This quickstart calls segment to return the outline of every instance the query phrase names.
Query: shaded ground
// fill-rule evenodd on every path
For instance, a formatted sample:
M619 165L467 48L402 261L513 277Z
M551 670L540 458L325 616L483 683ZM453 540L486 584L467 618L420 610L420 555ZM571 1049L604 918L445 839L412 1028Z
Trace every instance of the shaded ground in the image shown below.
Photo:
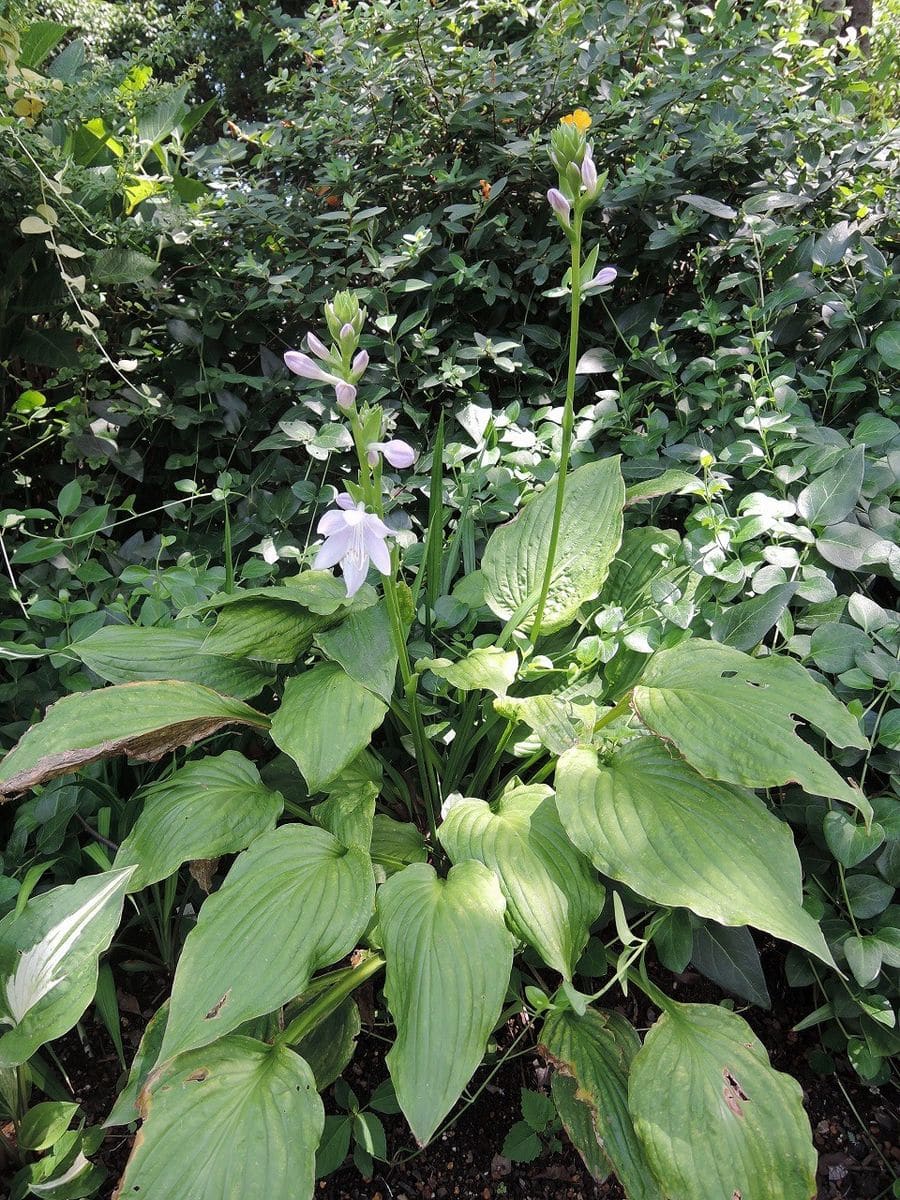
M547 1150L532 1164L511 1163L498 1153L511 1126L520 1119L521 1088L540 1090L547 1085L546 1068L525 1039L518 1054L498 1067L479 1070L471 1090L481 1089L477 1099L462 1111L454 1125L422 1152L416 1153L402 1117L383 1116L393 1160L388 1164L378 1164L372 1181L364 1181L352 1164L317 1184L317 1195L326 1200L500 1200L625 1200L617 1182L594 1183L563 1134L563 1149L555 1154ZM795 1036L789 1029L806 1011L804 994L790 991L791 1010L782 1005L769 1013L753 1010L743 1013L770 1052L774 1067L791 1073L801 1082L820 1160L818 1200L870 1200L891 1195L891 1183L900 1172L900 1142L896 1090L890 1085L878 1090L862 1086L851 1074L823 1077L811 1072L804 1055L817 1044L814 1032ZM107 1031L87 1018L81 1037L75 1030L55 1046L76 1096L92 1122L104 1119L123 1076ZM147 1019L167 993L163 979L119 974L119 995L126 1055L130 1059ZM364 1028L356 1057L345 1076L363 1102L387 1076L382 1053L388 1047L377 1028ZM102 1197L108 1199L127 1158L133 1136L125 1129L109 1133L101 1154L112 1175ZM715 1002L722 995L700 976L687 974L667 985L677 998ZM642 1030L658 1015L642 997L611 994L609 1006L619 1009ZM511 1024L499 1044L507 1047L522 1027ZM330 1088L324 1097L328 1110L336 1111Z

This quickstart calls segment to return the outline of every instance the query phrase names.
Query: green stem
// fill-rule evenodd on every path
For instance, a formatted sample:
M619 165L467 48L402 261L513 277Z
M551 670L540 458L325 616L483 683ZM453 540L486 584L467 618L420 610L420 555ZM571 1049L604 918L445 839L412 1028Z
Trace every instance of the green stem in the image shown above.
M576 204L573 214L571 245L571 305L568 367L559 470L556 485L556 496L543 581L536 608L530 636L531 644L535 645L539 637L554 566L564 501L565 486L574 428L574 397L578 356L578 344L581 297L581 231L583 212L580 205Z
M632 693L628 692L625 696L616 703L614 707L607 712L596 721L593 728L595 732L613 721L630 710L630 704Z
M339 1007L355 989L381 969L385 963L385 959L379 954L372 954L346 972L329 988L318 995L275 1039L274 1045L292 1045L297 1043L310 1033Z

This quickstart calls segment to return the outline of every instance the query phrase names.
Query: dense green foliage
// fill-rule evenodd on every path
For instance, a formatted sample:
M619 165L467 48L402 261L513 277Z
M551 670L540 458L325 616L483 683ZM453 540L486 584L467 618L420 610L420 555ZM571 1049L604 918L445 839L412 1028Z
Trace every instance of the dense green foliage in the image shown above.
M203 912L242 907L232 878L270 844L275 855L312 822L324 828L280 893L292 897L342 873L340 914L292 950L276 997L224 1031L243 1056L236 1089L309 1071L284 1045L272 1074L243 1042L272 1035L264 1020L361 939L372 899L351 868L354 854L375 862L387 1001L397 1022L414 977L400 969L406 894L432 895L434 921L502 965L510 931L529 951L516 986L537 1014L545 1010L528 970L541 959L569 988L544 1027L547 1046L602 1108L625 1112L626 1073L649 1078L704 1029L728 1043L717 1014L671 1010L640 1049L603 1019L573 1015L607 970L602 942L621 940L620 971L644 948L673 971L692 965L745 1002L771 1002L750 925L794 944L775 967L807 999L815 1068L886 1084L897 1048L900 846L897 580L900 576L900 264L897 28L886 5L867 56L834 18L797 4L563 3L313 3L303 12L214 6L57 1L0 15L5 94L0 103L0 315L3 751L59 697L132 681L181 680L117 714L116 759L103 750L4 810L0 913L83 904L97 865L107 882L71 989L88 1003L122 903L121 867L136 870L121 940L152 940L155 959L173 969L203 894L185 862L246 851ZM367 307L365 401L420 452L413 470L384 474L390 517L412 601L404 613L423 706L422 728L406 728L393 710L374 742L383 767L357 755L384 717L397 670L386 633L378 678L353 672L360 644L378 668L378 621L317 582L295 599L243 596L310 567L317 520L357 472L350 433L328 390L289 375L281 356L321 323L322 304L349 286ZM495 653L496 636L538 575L547 547L511 516L542 530L563 440L569 309L567 244L547 203L546 135L574 105L586 106L603 190L584 222L595 265L616 264L615 287L587 293L582 306L567 544L587 551L551 597L537 654L524 674L528 627ZM638 1196L675 1135L645 1092L610 1138L617 1174ZM537 922L525 899L496 889L506 861L546 862L546 846L581 902L580 918L553 919L550 882ZM364 1170L378 1119L355 1101L326 1123L318 1169L335 1168L353 1143ZM177 773L196 772L219 804L181 855L162 835L182 802ZM414 735L441 756L440 793L473 796L447 812L436 844L417 796ZM654 736L584 753L596 720L622 703L682 757L670 760ZM200 969L188 948L176 979L168 1046L197 1053L183 998ZM404 1112L414 1108L422 1055L402 1036L388 1060ZM335 771L335 750L302 722L352 712L359 743ZM640 864L628 862L649 773L657 779L657 829ZM553 1094L563 1127L583 1147L585 1117L558 1073ZM714 861L714 826L746 841L734 864L734 895ZM82 710L86 733L56 754L109 740L113 709ZM61 1117L52 1167L96 1148ZM496 1016L485 1007L455 1068L474 1070ZM1 778L41 782L29 742L0 766ZM327 1014L335 1044L352 1046L359 1019L353 1005ZM664 878L672 844L694 875L687 889ZM630 840L603 818L614 791L632 828ZM409 1119L424 1141L444 1115L438 1106ZM440 895L425 853L456 862ZM731 685L745 679L767 698L748 712ZM674 712L689 660L692 721ZM762 1053L744 1043L747 1071L774 1078ZM30 1078L54 1096L52 1077L38 1054ZM543 790L558 758L551 825ZM790 1084L777 1082L788 1110L800 1109ZM206 736L207 757L178 748ZM226 714L201 684L232 698ZM165 731L176 701L182 734ZM313 1096L297 1107L320 1120ZM388 806L364 819L377 793Z

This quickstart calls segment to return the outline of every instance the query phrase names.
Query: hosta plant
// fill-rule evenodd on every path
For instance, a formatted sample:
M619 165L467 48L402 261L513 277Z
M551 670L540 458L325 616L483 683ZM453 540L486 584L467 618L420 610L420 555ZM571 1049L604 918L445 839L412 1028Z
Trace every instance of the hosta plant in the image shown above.
M673 561L671 535L630 518L644 501L696 484L680 471L626 489L616 457L572 468L580 311L616 279L584 242L585 219L605 185L593 161L587 112L575 110L553 131L549 155L558 177L547 198L572 254L561 288L571 301L571 333L557 476L486 540L478 569L458 578L445 540L440 427L432 448L430 508L420 541L391 512L415 453L366 394L365 308L347 291L326 306L327 342L314 333L285 359L292 372L326 389L356 457L316 531L321 539L310 567L274 586L228 590L182 613L183 636L138 626L102 628L70 651L114 684L60 699L0 763L0 789L11 796L115 755L170 764L141 792L142 810L107 871L36 897L0 923L0 1067L20 1071L43 1042L73 1025L92 998L99 954L109 945L124 898L171 876L183 863L236 855L221 884L203 903L177 964L171 998L151 1022L109 1124L142 1123L117 1194L204 1200L225 1195L312 1196L316 1169L339 1162L353 1134L366 1155L381 1153L377 1122L348 1099L349 1116L325 1119L319 1094L348 1065L360 1024L353 992L368 979L380 986L395 1031L386 1060L397 1102L421 1146L441 1129L479 1065L493 1031L512 1013L526 1013L552 1072L552 1097L562 1125L598 1180L614 1171L631 1200L807 1200L814 1192L815 1156L798 1083L775 1070L747 1022L726 1007L676 1002L650 978L656 959L679 971L691 955L692 921L761 930L836 969L822 929L802 905L801 865L787 824L768 807L764 792L794 783L864 831L873 814L862 792L830 765L825 746L865 747L858 720L794 659L705 639L674 623L656 647L636 639L608 662L602 630L665 595L674 604L695 585ZM601 1002L616 984L644 991L659 1015L645 1036ZM437 616L454 604L468 616L455 637ZM171 752L201 741L210 753L185 759Z

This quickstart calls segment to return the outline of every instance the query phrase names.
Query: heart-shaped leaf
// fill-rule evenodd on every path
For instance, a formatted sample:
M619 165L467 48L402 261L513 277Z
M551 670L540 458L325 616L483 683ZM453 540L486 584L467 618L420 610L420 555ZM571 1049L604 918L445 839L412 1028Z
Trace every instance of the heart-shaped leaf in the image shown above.
M143 805L136 822L120 846L115 861L116 867L135 866L128 891L135 892L174 873L184 862L238 852L273 826L283 810L283 797L264 786L255 766L235 750L217 755L190 762L142 792Z
M771 814L757 797L743 789L705 779L653 737L640 737L598 761L596 750L578 746L560 757L556 777L559 816L569 836L603 874L621 881L646 898L673 907L684 907L726 925L750 924L801 946L829 964L833 961L817 922L802 908L802 876L799 858L788 826Z
M570 980L588 939L590 926L602 909L605 894L587 860L572 844L561 824L551 788L541 785L512 787L492 808L480 799L466 799L454 805L439 830L440 839L454 864L474 858L495 872L507 902L507 918L514 933L535 948L548 965Z
M624 487L617 456L579 467L567 477L556 555L542 625L543 632L552 632L568 623L582 603L598 595L622 538ZM528 610L519 623L522 628L530 627L546 567L558 483L554 482L528 503L513 521L497 529L490 537L482 561L487 605L505 622L518 610Z
M431 866L424 863L409 865L386 881L378 891L378 916L386 963L385 993L398 1033L386 1058L398 1101L420 1146L427 1143L460 1095L483 1057L487 1040L500 1015L512 964L513 939L504 922L505 902L495 875L478 861L467 861L452 868L445 880L439 878Z
M250 1038L234 1035L178 1057L168 1070L154 1074L141 1095L140 1106L144 1121L114 1198L188 1197L192 1200L221 1200L224 1196L264 1197L268 1200L293 1200L314 1195L315 1152L324 1127L324 1113L311 1069L301 1057L285 1046L269 1046Z
M726 646L695 638L653 655L633 693L633 704L642 721L662 738L673 743L693 767L705 777L750 787L776 787L795 781L812 794L839 799L859 809L870 820L872 807L858 789L851 788L819 754L796 734L792 713L801 716L821 730L836 746L866 749L867 743L854 716L795 660L773 655L756 659Z
M175 976L161 1061L224 1036L244 1021L271 1012L302 992L316 970L341 958L350 951L372 917L374 882L369 856L357 847L346 849L330 833L311 826L290 823L260 837L235 862L221 888L204 902L196 926L187 937Z
M771 1068L765 1049L743 1019L721 1007L702 1004L680 1004L670 1001L632 1062L627 1101L648 1160L667 1200L755 1200L808 1200L816 1194L815 1176L817 1160L798 1082Z

